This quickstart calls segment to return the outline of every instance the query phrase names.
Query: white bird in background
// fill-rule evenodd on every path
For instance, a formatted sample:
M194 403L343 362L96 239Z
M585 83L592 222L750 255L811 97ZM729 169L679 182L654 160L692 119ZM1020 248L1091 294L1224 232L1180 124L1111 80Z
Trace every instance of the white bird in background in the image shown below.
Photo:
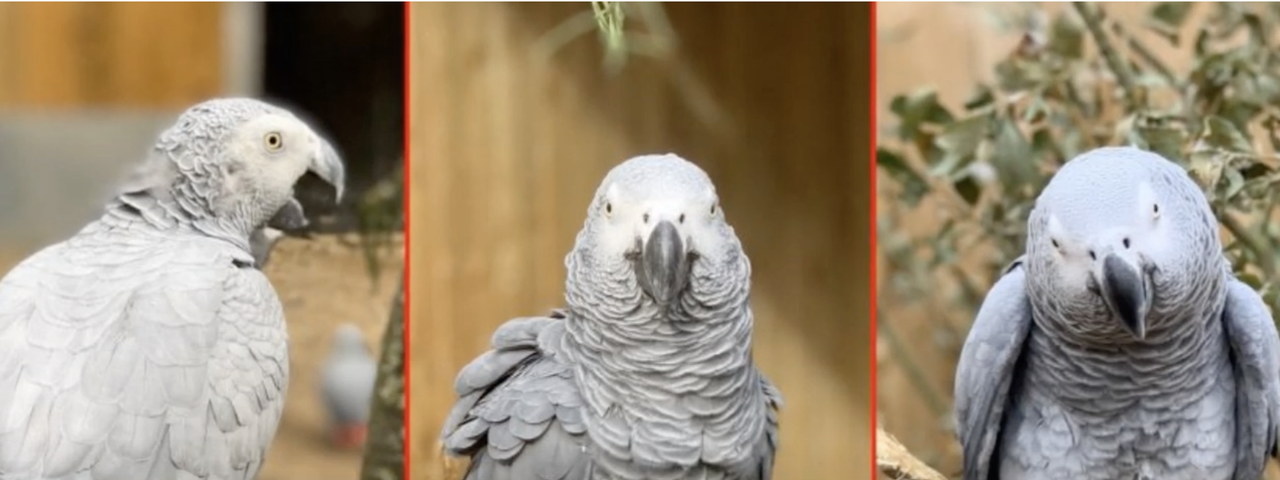
M330 441L339 448L350 449L362 447L366 438L368 421L377 373L377 363L371 354L360 329L351 323L343 323L335 331L329 354L321 370L320 391L328 418Z

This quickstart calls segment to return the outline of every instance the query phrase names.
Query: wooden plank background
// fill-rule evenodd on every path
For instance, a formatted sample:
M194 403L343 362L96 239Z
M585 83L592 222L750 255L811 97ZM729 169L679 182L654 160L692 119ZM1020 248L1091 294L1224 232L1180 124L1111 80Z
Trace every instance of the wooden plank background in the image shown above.
M191 103L220 93L222 85L222 3L107 3L0 3L0 108L51 108L115 106L162 108L182 108Z
M635 154L674 151L703 165L717 183L725 210L753 260L753 305L757 317L756 359L786 395L776 479L855 479L870 477L868 272L869 210L869 8L864 4L667 4L668 12L682 42L678 59L636 59L616 78L601 72L602 51L593 33L584 35L546 62L533 55L532 44L561 21L588 8L583 4L413 4L410 48L411 328L411 461L414 480L444 478L437 433L454 397L452 385L456 372L485 348L495 326L514 316L544 312L562 303L563 259L583 221L588 201L607 168Z

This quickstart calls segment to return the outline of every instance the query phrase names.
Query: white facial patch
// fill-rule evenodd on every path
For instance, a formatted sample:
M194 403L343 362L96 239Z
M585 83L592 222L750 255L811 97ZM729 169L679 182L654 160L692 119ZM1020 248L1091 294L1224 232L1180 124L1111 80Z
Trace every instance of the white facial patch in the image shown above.
M616 183L610 182L603 190L602 196L603 200L598 207L598 227L595 231L599 245L603 247L602 252L612 256L634 247L635 232L629 227L627 218L635 214L622 199L621 189Z
M1049 244L1042 247L1052 249L1051 258L1054 266L1051 270L1058 276L1064 287L1072 289L1082 289L1086 287L1093 263L1088 254L1087 248L1080 244L1080 240L1076 236L1072 235L1056 215L1049 213L1046 229L1049 238L1043 241Z
M1159 200L1154 190L1148 182L1144 182L1138 186L1137 218L1151 222L1156 220L1160 217L1159 206Z
M611 182L606 189L605 196L606 201L614 201L618 198L619 194L619 188L616 183Z
M1047 223L1046 230L1051 240L1058 243L1060 248L1066 234L1065 229L1055 214L1050 213Z
M1145 182L1138 187L1138 200L1134 217L1133 238L1139 248L1147 255L1159 257L1170 251L1173 247L1168 240L1174 237L1172 233L1172 224L1165 216L1165 208L1155 190L1149 183Z

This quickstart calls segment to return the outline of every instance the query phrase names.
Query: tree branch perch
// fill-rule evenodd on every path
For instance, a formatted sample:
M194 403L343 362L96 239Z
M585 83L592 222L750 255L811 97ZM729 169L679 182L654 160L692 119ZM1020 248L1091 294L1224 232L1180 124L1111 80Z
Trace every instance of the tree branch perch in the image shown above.
M403 344L404 332L403 311L404 293L402 284L397 290L382 341L381 356L369 422L368 439L365 449L360 480L402 480L404 476L404 409Z
M945 476L933 469L910 453L906 448L893 437L878 426L876 432L876 463L879 471L895 480L949 480Z

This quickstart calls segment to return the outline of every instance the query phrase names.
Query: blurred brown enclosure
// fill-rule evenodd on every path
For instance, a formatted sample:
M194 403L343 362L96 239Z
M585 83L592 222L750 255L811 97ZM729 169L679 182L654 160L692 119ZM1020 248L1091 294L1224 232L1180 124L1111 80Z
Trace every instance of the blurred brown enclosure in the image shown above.
M352 3L310 4L295 2L280 4L225 3L103 2L51 3L0 3L0 111L66 111L83 108L175 113L195 103L215 96L251 95L283 103L314 122L324 134L333 137L348 160L348 190L354 198L402 164L403 6ZM309 212L328 215L333 209L314 199L309 184L299 191ZM348 231L353 221L341 222Z
M856 479L870 476L868 272L869 210L870 7L866 4L664 3L679 44L672 57L633 57L616 77L605 72L599 38L591 29L550 57L536 55L535 43L562 22L590 10L587 4L420 3L412 5L410 55L411 276L410 285L411 471L414 479L456 478L457 469L443 460L437 435L454 398L453 383L457 371L485 349L495 327L512 317L544 313L563 304L564 258L582 224L590 197L608 168L637 154L675 152L703 166L717 184L727 217L736 229L753 263L756 361L785 394L776 479ZM641 22L639 14L627 13L628 31Z
M893 142L892 133L897 126L888 108L893 97L933 87L944 105L956 113L980 81L991 82L996 64L1016 50L1023 31L995 29L995 18L1035 8L1048 14L1072 8L1066 3L916 3L895 2L878 4L876 13L877 45L877 142ZM877 424L899 439L920 458L949 476L960 472L959 446L953 435L950 423L955 364L963 337L944 339L938 316L917 299L887 296L887 268L879 268L877 282L880 295L877 301L881 331L891 327L910 351L893 351L883 339L877 351ZM1175 48L1143 27L1154 2L1111 3L1097 5L1141 41L1170 68L1182 72L1192 59L1188 48ZM938 198L929 198L899 223L916 236L935 234L940 221ZM900 359L910 357L924 377L920 379L941 396L946 416L934 411ZM1207 4L1196 5L1185 24L1182 38L1194 38L1191 34L1209 9ZM878 191L878 215L886 215L886 206L898 200ZM952 290L951 276L943 276L935 291ZM885 265L883 252L877 252L878 265ZM990 283L980 285L984 294Z
M223 6L218 3L2 3L0 9L0 107L76 107L85 105L178 108L222 92L222 34Z

